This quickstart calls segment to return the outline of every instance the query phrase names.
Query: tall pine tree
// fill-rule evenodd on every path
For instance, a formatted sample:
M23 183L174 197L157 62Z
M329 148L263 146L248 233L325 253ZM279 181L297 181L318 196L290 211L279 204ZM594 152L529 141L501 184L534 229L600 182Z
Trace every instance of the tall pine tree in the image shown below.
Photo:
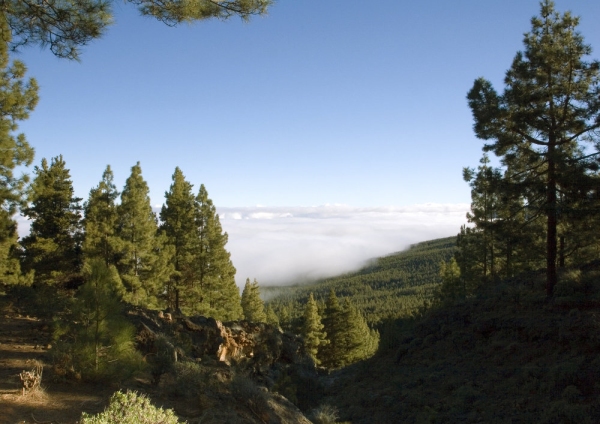
M317 304L311 292L306 304L303 317L303 322L302 333L305 349L308 355L312 357L316 364L320 365L319 353L323 346L327 345L327 335L324 330L324 326L322 323Z
M23 209L23 214L32 221L30 234L21 241L24 248L24 270L35 270L35 282L49 284L65 284L77 277L82 264L81 245L82 238L80 198L75 198L70 174L62 155L52 159L50 165L45 158L41 161L41 166L34 169L35 177L31 185L31 205Z
M568 12L562 15L556 12L552 1L544 0L541 4L540 16L532 19L532 30L524 36L525 51L517 53L511 67L506 73L504 93L498 95L490 82L482 78L476 80L468 95L469 104L475 121L474 128L477 137L492 142L484 146L484 151L491 151L500 157L507 168L520 167L518 186L531 207L543 211L546 223L546 267L547 271L546 294L551 297L557 281L557 232L559 225L560 189L584 177L585 168L575 176L572 171L574 163L584 160L582 144L587 141L597 141L597 130L600 126L600 66L597 61L589 62L584 59L591 53L591 47L585 44L582 37L576 30L579 20Z
M195 197L192 191L192 184L186 181L182 171L177 167L173 175L169 191L165 193L165 203L160 212L161 228L165 235L167 242L173 248L173 254L170 259L174 272L167 285L168 304L175 309L183 308L188 312L196 301L193 291L196 280L196 271L194 267L194 258L195 248L198 242L195 219Z
M121 240L120 258L117 267L127 292L125 299L134 304L155 305L163 287L165 272L163 268L166 264L161 255L166 254L166 249L161 249L164 241L157 237L157 220L151 206L148 185L142 176L139 161L132 169L121 194L121 202L118 208L118 235Z
M195 219L198 241L195 251L195 264L197 280L195 287L197 300L193 311L223 320L235 320L241 318L243 314L239 290L235 283L235 269L230 258L230 254L225 247L229 237L222 229L219 218L212 200L208 198L208 194L205 186L201 185L195 204Z
M347 325L345 321L344 312L333 289L331 289L325 305L325 316L323 320L324 330L327 335L328 344L324 346L320 353L319 360L325 367L332 368L339 368L345 364L345 336Z

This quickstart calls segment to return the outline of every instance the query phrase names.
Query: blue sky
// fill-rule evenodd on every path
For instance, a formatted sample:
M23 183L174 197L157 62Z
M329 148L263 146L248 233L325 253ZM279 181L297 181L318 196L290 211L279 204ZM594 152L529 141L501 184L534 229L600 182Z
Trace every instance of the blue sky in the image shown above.
M113 168L117 185L121 187L138 159L150 187L153 205L161 205L176 165L197 188L203 182L218 208L256 207L281 208L344 205L351 208L388 207L400 208L426 204L465 205L470 201L469 187L462 181L462 166L477 166L483 144L473 136L471 115L466 103L466 94L476 77L485 76L501 91L503 76L516 52L522 48L522 38L540 7L537 0L426 0L418 2L391 0L362 1L348 0L279 0L266 15L244 23L238 19L168 27L150 18L140 17L133 6L115 1L115 22L103 38L84 48L80 63L57 59L47 50L28 48L18 55L40 84L40 104L21 128L36 149L35 163L62 153L71 172L77 194L85 199L108 163ZM582 18L580 29L588 43L600 50L600 3L587 0L563 0L556 3L558 11L570 10Z

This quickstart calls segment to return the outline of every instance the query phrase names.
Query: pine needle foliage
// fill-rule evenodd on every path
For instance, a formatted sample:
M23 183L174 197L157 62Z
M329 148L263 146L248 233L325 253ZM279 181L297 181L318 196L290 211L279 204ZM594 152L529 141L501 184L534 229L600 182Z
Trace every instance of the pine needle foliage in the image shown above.
M346 326L343 336L343 366L365 359L374 355L378 349L380 336L377 330L369 328L365 318L355 306L351 302L348 298L345 298L343 308L343 316Z
M117 209L118 215L118 224L117 234L120 239L121 248L117 268L127 291L125 297L128 302L138 305L151 305L157 303L157 298L163 290L162 277L169 272L163 268L168 265L162 256L168 252L163 246L163 240L157 236L158 225L156 216L151 208L148 185L143 178L139 161L131 170L131 174L126 181L124 188L121 194L121 202Z
M271 306L272 305L266 305L265 310L266 317L266 321L267 323L276 327L279 327L280 323L279 317L277 315Z
M113 181L115 177L109 164L103 174L102 179L98 185L90 191L89 197L84 206L84 217L85 239L83 245L84 254L86 258L101 258L107 266L112 265L116 265L121 244L120 240L117 234L118 215L116 201L118 198L119 194Z
M249 277L246 281L241 298L241 304L245 320L252 322L267 322L267 316L265 312L264 304L260 296L260 289L256 279L251 283Z
M0 40L0 285L26 284L31 282L31 278L23 278L17 256L18 246L17 224L14 217L19 207L24 205L25 198L24 190L29 180L27 175L16 177L13 172L17 166L28 166L33 162L34 151L25 138L24 134L14 134L18 127L17 122L28 119L30 113L36 106L38 99L38 87L35 79L25 79L26 67L21 61L10 62L8 54L8 44L11 38L7 35L4 40ZM5 34L8 30L6 22L3 18L0 22L0 31Z
M321 362L319 359L319 353L322 348L327 345L327 334L324 330L324 326L319 313L318 306L314 298L312 292L310 294L304 310L302 333L305 349L308 355L311 356L318 366Z
M440 265L440 274L442 281L437 297L438 301L447 302L452 302L459 299L464 300L467 296L467 288L464 279L461 279L460 268L455 258L453 258L448 262L442 262Z
M115 0L54 0L44 1L22 0L6 0L2 2L3 22L7 23L2 34L5 42L9 42L12 49L16 50L25 45L38 45L49 48L57 57L79 60L81 47L102 36L113 21L112 6ZM151 16L171 26L186 22L194 22L213 18L226 19L232 16L238 16L245 20L252 16L265 14L273 0L125 0L137 7L142 15Z
M195 292L191 294L197 299L193 309L194 312L225 321L236 320L241 318L243 314L239 290L235 282L235 275L236 271L226 247L228 240L228 234L223 231L216 209L204 185L202 184L196 197L195 206L195 218L197 241L194 252L197 281L194 288Z
M23 215L32 220L30 234L21 241L25 250L24 255L24 270L29 271L35 271L35 283L54 285L65 284L77 277L82 265L81 244L82 238L80 198L75 197L70 174L62 155L52 158L50 165L44 157L40 166L36 166L34 170L35 177L30 188L31 204L23 210Z
M319 361L327 368L340 368L371 356L377 351L379 340L379 333L375 330L370 329L364 317L347 297L341 305L333 289L326 302L325 315L323 322L327 340L320 351Z
M328 342L320 352L319 360L325 367L332 368L338 368L345 365L345 337L346 325L342 308L336 295L335 291L331 290L326 302L325 315L323 320L324 330L327 335Z
M173 251L170 261L173 267L173 272L167 284L167 295L169 304L174 310L183 309L187 311L191 310L197 299L191 296L196 280L196 273L194 267L194 252L198 239L195 222L195 197L192 191L193 186L187 181L181 170L177 167L172 177L172 182L169 191L165 193L165 203L160 211L161 231L165 233L167 243L172 247Z

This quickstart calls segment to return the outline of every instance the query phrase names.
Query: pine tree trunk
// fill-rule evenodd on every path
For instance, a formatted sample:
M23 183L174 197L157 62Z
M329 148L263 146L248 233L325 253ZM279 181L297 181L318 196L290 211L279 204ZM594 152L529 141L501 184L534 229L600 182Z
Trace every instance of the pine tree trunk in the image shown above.
M547 197L547 272L546 291L547 297L552 297L554 288L557 282L556 260L557 258L557 212L556 208L557 198L557 186L555 172L555 149L554 140L551 139L548 146L548 174Z
M507 277L512 277L512 271L511 269L512 265L511 261L512 253L512 246L510 241L507 242L506 259L506 273Z
M490 255L491 259L490 264L490 269L492 280L496 279L495 278L495 267L494 262L495 264L494 249L494 245L493 238L494 240L494 236L492 233L492 240L490 248Z
M560 250L559 257L559 267L564 269L565 265L565 236L561 235L559 239L560 241L559 252Z

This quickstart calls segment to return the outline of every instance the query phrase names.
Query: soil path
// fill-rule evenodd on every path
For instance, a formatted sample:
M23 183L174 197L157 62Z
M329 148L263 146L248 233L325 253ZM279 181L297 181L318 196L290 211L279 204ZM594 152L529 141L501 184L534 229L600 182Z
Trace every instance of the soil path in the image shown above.
M49 323L32 317L21 315L18 310L0 295L0 424L74 424L78 422L82 411L94 413L101 411L105 405L106 400L114 388L76 384L78 385L51 383L52 377L50 370L48 350L51 338L51 331ZM44 366L41 390L23 394L20 373L25 370L29 371L35 367L37 362Z

